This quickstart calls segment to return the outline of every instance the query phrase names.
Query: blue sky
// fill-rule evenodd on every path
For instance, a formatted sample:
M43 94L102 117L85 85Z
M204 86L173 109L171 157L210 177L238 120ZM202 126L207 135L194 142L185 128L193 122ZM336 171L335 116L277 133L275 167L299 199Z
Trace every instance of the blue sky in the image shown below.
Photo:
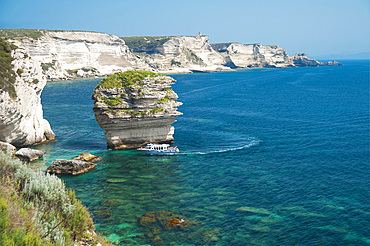
M199 32L210 36L210 43L225 42L276 44L286 49L290 55L299 52L306 52L309 57L326 59L346 57L346 55L369 52L370 41L369 36L369 18L370 0L262 0L258 1L240 0L133 0L63 0L59 1L31 0L0 0L0 29L9 28L18 28L64 30L80 30L104 32L121 36L142 36L193 35Z

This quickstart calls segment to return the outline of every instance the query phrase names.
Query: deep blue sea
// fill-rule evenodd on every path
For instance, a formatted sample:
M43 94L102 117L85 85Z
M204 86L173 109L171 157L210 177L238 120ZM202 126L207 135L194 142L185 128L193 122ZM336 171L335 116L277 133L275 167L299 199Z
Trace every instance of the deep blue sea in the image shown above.
M104 157L97 168L89 173L74 177L62 176L67 186L75 189L78 197L92 214L97 230L114 242L119 241L120 245L370 245L370 228L369 91L369 60L360 61L342 61L344 66L332 66L297 68L238 70L234 72L224 72L172 75L178 82L172 87L183 104L178 110L183 113L174 124L175 130L175 145L179 147L181 154L176 156L155 156L145 155L135 150L119 151L107 150L104 132L95 121L91 96L100 79L49 82L42 93L44 116L50 122L58 141L37 146L46 151L44 159L36 164L44 169L56 158L72 158L84 151ZM155 228L150 232L139 223L140 217L151 211L164 211L177 213L192 224L187 229L176 228L169 230Z

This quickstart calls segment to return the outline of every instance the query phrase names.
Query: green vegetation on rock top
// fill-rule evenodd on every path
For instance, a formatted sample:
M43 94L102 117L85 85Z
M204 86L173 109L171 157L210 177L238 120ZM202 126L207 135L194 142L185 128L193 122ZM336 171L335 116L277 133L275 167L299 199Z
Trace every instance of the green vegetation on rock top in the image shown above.
M36 39L37 39L43 35L43 31L42 30L34 29L0 29L0 37L12 39L24 38L25 37Z
M124 72L119 72L112 75L104 79L97 85L95 89L102 88L107 88L105 89L114 88L119 88L130 87L140 85L142 85L141 81L142 81L147 77L155 77L164 76L162 75L157 73L145 71L128 71Z
M14 85L16 78L16 73L14 72L12 64L11 64L14 59L11 55L12 50L16 49L17 47L0 38L0 93L5 92L3 91L8 92L11 98L16 98L16 93Z

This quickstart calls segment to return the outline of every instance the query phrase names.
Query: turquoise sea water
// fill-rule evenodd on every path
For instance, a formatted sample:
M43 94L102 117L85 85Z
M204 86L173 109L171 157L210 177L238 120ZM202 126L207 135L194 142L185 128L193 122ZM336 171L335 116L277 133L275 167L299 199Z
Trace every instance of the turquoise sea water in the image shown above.
M178 81L173 87L183 105L179 109L184 115L177 118L175 125L175 143L182 152L176 156L148 156L134 150L124 151L107 150L104 132L95 121L91 94L99 79L52 82L48 83L42 94L44 117L49 121L59 140L36 147L46 151L44 159L36 164L45 168L56 158L72 158L84 151L104 157L94 171L76 177L61 176L68 186L75 189L78 197L90 210L98 232L123 245L243 245L370 245L369 147L369 61L343 61L344 66L273 69L257 69L201 74L172 75ZM164 211L173 212L191 222L186 229L175 228L168 230L158 227L150 230L139 223L140 217L151 211Z

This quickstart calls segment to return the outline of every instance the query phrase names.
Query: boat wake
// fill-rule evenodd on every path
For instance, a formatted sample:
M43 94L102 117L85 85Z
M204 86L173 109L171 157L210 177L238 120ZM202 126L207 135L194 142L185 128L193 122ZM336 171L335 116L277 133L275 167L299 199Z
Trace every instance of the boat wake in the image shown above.
M259 144L261 141L261 140L253 138L249 138L250 142L247 144L242 146L231 148L223 149L219 150L215 150L196 152L180 152L180 154L189 155L204 155L218 153L222 153L235 151L245 149L251 148L251 147L259 145Z

